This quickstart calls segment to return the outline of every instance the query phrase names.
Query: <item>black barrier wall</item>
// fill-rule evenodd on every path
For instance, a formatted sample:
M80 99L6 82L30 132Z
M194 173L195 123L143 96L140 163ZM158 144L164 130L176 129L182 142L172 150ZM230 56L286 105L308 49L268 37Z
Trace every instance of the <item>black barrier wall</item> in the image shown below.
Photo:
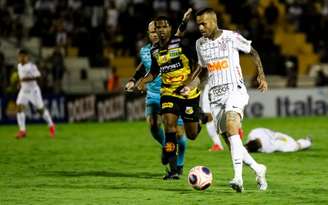
M95 121L99 122L121 120L139 120L144 119L145 100L143 95L132 95L114 94L112 95L49 95L43 97L45 105L48 109L55 122L72 122ZM1 96L0 101L0 124L7 124L16 123L16 96ZM38 114L33 106L29 105L26 110L26 118L28 122L36 123L43 122L42 116Z

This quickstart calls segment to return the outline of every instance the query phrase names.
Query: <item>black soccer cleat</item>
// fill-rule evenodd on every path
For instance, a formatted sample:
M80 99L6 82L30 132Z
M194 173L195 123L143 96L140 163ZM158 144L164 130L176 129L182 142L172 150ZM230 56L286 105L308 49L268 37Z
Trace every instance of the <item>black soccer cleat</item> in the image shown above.
M177 166L177 172L179 176L183 175L183 166Z
M175 172L171 172L169 171L164 177L163 175L163 180L179 180L180 179L179 174Z

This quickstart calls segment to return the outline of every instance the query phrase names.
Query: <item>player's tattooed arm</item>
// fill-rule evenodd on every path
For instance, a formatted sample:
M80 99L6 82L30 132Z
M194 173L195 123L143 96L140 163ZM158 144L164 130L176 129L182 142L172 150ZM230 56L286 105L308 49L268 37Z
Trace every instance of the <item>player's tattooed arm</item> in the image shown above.
M251 48L250 54L253 58L253 60L257 69L257 80L259 84L258 89L262 92L264 92L268 90L268 83L267 83L263 68L260 57L257 51L252 47Z
M191 16L192 10L190 7L187 11L187 12L184 13L184 16L181 23L178 28L177 33L176 31L175 36L181 37L183 36L187 26L187 24Z

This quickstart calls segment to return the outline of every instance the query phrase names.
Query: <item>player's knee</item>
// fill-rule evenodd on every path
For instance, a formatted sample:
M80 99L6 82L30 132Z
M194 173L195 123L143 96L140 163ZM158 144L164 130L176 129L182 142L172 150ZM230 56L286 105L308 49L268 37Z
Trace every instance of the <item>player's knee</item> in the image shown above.
M21 112L25 111L24 110L24 105L18 104L16 110L18 113Z
M234 135L239 134L240 122L240 117L238 113L234 112L228 112L226 116L226 132L228 136L230 136Z
M226 123L226 131L228 136L230 136L238 134L239 127L237 123L234 121L228 120Z
M44 112L44 108L38 108L37 111L38 113L43 114Z
M198 132L191 131L187 131L186 129L186 135L189 140L195 140L197 138L198 134Z

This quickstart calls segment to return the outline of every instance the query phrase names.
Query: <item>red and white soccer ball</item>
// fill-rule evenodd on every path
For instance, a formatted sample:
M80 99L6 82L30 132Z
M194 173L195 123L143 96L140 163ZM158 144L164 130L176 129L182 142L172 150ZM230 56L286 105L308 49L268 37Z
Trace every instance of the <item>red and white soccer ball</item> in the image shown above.
M188 177L188 181L189 183L194 189L199 190L204 190L208 188L211 185L212 181L212 174L209 168L208 168L204 166L195 166L197 167L193 167L189 172Z

